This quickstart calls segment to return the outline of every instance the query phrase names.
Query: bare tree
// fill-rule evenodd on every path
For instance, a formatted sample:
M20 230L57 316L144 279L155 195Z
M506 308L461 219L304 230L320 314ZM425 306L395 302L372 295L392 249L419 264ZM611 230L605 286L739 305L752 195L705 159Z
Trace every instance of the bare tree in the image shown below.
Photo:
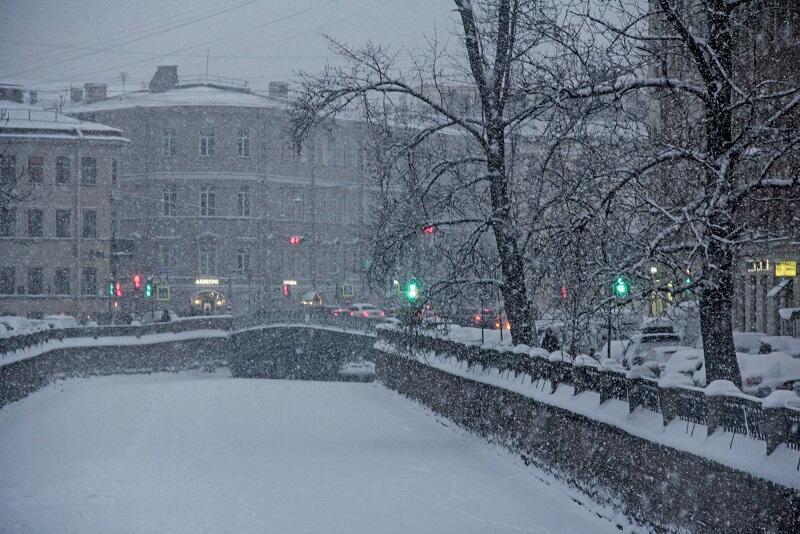
M800 138L796 123L800 96L800 83L789 68L781 72L773 61L779 55L771 34L781 20L798 20L796 7L770 0L650 0L648 8L626 0L579 0L575 4L588 29L580 39L593 42L593 48L570 46L586 67L580 80L570 79L560 87L561 94L573 98L621 97L642 91L657 103L650 129L636 145L638 149L616 167L614 190L603 202L623 204L640 223L627 237L628 267L641 270L650 261L665 265L676 272L692 272L684 289L698 290L707 379L725 379L741 384L732 333L732 300L735 260L742 247L781 236L768 235L753 217L752 203L766 195L774 199L785 197L798 186L796 153Z
M511 326L512 339L520 343L532 343L535 329L528 289L520 224L515 218L515 201L509 165L510 140L517 131L546 109L541 100L531 99L534 83L545 70L538 69L536 49L544 40L543 23L547 18L542 1L492 0L477 2L453 0L459 21L459 54L455 57L440 48L437 40L432 40L429 55L415 58L412 69L401 69L396 56L383 48L370 45L357 50L331 39L332 48L347 60L347 67L328 67L321 76L307 76L294 107L293 134L300 141L317 119L333 117L357 104L368 105L377 94L389 98L393 107L401 106L401 97L412 101L421 112L415 134L406 147L413 148L431 136L455 130L470 146L466 160L458 164L454 161L441 167L451 173L472 171L475 190L484 194L489 217L462 222L488 228L497 254L500 289ZM476 96L475 107L459 105L460 97L451 90L458 86L471 88ZM455 221L430 221L453 227Z

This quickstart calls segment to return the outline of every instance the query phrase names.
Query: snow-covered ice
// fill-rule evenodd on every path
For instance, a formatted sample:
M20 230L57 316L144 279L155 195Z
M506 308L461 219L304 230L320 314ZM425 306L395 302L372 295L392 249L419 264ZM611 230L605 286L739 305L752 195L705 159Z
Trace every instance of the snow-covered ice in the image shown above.
M434 417L425 409L376 384L333 383L232 379L224 376L188 373L87 378L53 384L0 411L0 530L5 533L253 532L478 533L528 532L597 533L618 531L611 522L597 516L595 505L578 505L572 490L522 464L507 453Z

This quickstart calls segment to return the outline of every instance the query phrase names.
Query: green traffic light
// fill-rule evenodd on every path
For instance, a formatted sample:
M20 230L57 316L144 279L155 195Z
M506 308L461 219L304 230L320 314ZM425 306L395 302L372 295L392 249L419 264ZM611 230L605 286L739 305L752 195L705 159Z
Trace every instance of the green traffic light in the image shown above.
M420 285L417 280L411 278L406 284L404 290L405 299L410 303L415 303L419 298L421 294L421 289Z
M153 295L153 284L152 280L147 280L145 286L145 294L146 298L151 298Z
M622 276L618 276L615 280L613 287L613 291L616 297L621 298L625 298L629 295L630 289L630 285L627 279Z

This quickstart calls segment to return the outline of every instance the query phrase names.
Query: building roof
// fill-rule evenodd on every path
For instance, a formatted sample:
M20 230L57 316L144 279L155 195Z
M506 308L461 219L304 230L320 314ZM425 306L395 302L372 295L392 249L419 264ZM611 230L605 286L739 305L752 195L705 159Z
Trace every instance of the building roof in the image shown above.
M66 105L64 110L70 113L85 113L137 107L207 106L255 107L260 108L285 108L287 104L283 100L266 96L247 90L236 89L210 84L180 85L165 92L155 93L145 90L126 93L89 104L79 103Z
M122 131L116 128L97 123L79 120L55 111L45 110L38 106L31 106L12 102L0 101L0 138L36 138L59 139L78 139L129 142L122 135Z

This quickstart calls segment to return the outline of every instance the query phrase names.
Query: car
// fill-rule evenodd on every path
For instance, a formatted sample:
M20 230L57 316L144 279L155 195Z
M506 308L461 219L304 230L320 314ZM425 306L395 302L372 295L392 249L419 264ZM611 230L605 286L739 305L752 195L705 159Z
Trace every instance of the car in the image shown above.
M68 315L62 314L56 315L48 315L44 316L43 321L51 328L55 329L70 328L74 328L79 326L78 321L73 317Z
M691 348L682 346L682 339L675 331L671 323L665 320L653 319L643 324L639 332L632 336L632 341L625 350L623 363L631 365L637 365L645 361L656 361L662 363L680 349Z
M382 318L386 316L386 313L369 303L354 303L353 305L349 306L348 311L350 317L356 318Z

